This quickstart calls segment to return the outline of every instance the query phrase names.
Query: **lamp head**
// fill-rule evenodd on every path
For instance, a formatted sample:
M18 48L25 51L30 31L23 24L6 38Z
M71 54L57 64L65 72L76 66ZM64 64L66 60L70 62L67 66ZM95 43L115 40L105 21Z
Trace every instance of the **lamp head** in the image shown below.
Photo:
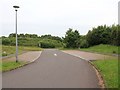
M21 8L18 6L13 6L13 8Z

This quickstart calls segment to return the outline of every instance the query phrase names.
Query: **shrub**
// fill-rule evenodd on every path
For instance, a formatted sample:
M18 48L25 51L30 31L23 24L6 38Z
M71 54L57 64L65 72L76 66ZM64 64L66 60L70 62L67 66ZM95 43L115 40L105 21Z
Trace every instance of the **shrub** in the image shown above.
M87 41L85 40L83 40L80 44L80 48L88 48L89 46Z
M40 42L41 44L41 48L55 48L55 45L51 44L53 43L47 42Z

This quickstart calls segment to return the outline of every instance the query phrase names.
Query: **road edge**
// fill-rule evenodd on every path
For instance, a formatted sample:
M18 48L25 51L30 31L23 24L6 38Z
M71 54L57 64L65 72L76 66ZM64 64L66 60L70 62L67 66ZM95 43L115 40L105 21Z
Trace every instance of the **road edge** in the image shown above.
M102 88L107 88L105 86L105 82L101 73L97 67L93 64L92 65L92 60L88 60L77 55L75 55L62 51L64 53L77 57L86 61L92 66L96 73L96 75L98 78L98 85Z
M2 73L15 70L16 69L20 68L24 66L26 66L30 64L35 62L41 55L43 51L41 51L38 57L37 57L31 61L28 62L22 65L20 65L17 67L16 68L4 71L2 71Z
M93 61L88 61L88 63L92 65L92 66L95 71L99 81L99 84L101 88L105 88L105 82L102 75L100 71L92 62Z

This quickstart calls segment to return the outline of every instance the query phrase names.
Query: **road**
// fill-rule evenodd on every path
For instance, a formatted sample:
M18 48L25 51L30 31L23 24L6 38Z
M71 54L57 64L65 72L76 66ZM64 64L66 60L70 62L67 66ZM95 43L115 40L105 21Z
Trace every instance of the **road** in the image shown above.
M96 74L94 70L90 64L88 64L88 62L76 57L65 53L58 50L51 49L47 49L45 50L44 50L39 58L33 63L21 68L11 71L3 73L3 88L99 88L98 81Z

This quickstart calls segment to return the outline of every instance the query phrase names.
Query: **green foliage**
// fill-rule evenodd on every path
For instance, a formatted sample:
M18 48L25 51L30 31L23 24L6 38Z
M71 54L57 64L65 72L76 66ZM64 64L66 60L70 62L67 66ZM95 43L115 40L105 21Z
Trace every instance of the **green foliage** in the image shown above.
M65 44L66 42L66 47L69 48L78 48L80 45L80 35L78 31L77 30L73 31L73 30L69 28L69 29L66 33L64 40Z
M49 39L56 40L62 42L62 39L60 37L56 36L47 35L43 35L42 34L41 39Z
M63 47L63 43L59 41L55 40L47 39L42 39L39 43L41 46L41 48L56 48Z
M89 46L97 45L102 44L108 44L115 45L119 46L120 44L119 39L120 41L120 34L119 36L120 32L120 26L118 25L114 26L116 25L109 26L103 25L105 26L98 26L97 28L93 28L91 31L90 30L86 36L86 40L88 41Z
M49 42L40 42L41 44L41 48L55 48L55 45Z
M35 34L18 34L18 45L21 46L34 46L38 47L40 43L43 49L44 48L56 48L63 47L63 43L61 38L56 36L46 35L42 35L41 37ZM2 37L2 44L5 45L15 46L16 44L16 37L15 39L16 35L13 33L8 36L10 37Z
M18 34L18 45L21 46L34 46L38 47L40 43L41 45L41 47L46 48L58 48L62 47L71 48L85 48L96 45L103 44L107 44L111 45L120 46L120 41L119 43L120 37L120 27L119 25L115 25L109 26L103 25L105 26L99 26L96 28L94 28L85 35L84 36L80 35L78 31L77 30L73 31L73 29L69 28L69 29L66 33L65 37L63 38L61 38L57 36L46 35L42 35L41 37L36 34ZM4 45L8 45L15 46L16 42L14 41L16 41L15 37L16 37L15 33L13 33L8 36L10 37L2 37L2 44Z
M82 40L80 44L80 48L88 48L89 46L87 40Z
M3 39L2 37L2 44L7 45L11 43L11 40L8 38L4 37Z

